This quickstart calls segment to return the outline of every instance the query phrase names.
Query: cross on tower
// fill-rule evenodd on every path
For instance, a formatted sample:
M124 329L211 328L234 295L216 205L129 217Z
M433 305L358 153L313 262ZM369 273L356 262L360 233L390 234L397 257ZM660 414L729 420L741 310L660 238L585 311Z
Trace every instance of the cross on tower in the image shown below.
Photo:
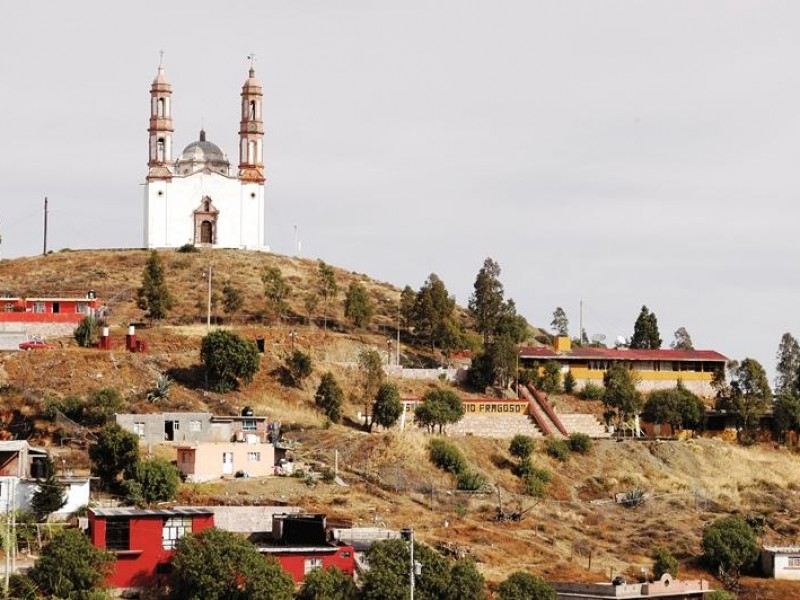
M161 68L163 65L163 59L165 52L162 48L159 52L160 58L159 64L159 68Z
M250 62L250 65L251 69L254 69L254 64L256 60L256 56L255 54L251 52L252 53L248 54L247 58Z

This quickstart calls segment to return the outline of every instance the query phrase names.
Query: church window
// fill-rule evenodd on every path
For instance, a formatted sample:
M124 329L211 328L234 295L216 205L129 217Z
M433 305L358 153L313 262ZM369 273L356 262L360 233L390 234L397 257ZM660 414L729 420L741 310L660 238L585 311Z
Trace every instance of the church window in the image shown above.
M200 242L204 244L213 244L213 224L209 221L202 221L200 229Z
M157 116L160 117L164 117L165 115L165 99L163 98L159 98L157 104Z
M252 121L256 119L256 102L252 99L249 103L249 117Z
M165 150L165 142L164 138L158 138L157 143L157 162L164 162Z

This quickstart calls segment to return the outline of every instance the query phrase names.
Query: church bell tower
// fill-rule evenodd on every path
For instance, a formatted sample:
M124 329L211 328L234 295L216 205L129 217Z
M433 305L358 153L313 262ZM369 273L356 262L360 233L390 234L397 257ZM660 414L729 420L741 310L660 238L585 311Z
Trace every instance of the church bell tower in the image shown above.
M166 79L163 67L160 63L157 75L152 83L150 91L151 100L149 126L149 141L148 180L166 178L171 178L170 167L172 163L172 135L174 130L171 111L171 101L172 91L170 83Z
M262 88L260 83L255 77L254 67L251 65L248 78L243 85L241 95L241 107L239 161L239 179L246 182L263 184L265 180L263 160L263 140L264 130L262 118Z

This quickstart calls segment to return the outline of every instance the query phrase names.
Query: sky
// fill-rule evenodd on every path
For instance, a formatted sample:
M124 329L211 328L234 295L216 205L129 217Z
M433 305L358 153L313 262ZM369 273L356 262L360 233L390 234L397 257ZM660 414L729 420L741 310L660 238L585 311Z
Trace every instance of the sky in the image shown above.
M500 263L505 291L531 323L548 328L555 307L563 307L577 336L581 301L587 334L630 335L642 304L655 311L666 347L678 326L687 328L697 348L717 350L732 359L757 358L774 377L775 352L784 331L799 336L800 214L800 36L796 35L800 3L763 0L589 0L451 1L261 0L257 2L16 2L4 7L0 38L0 134L0 250L4 259L41 253L43 197L49 197L49 248L141 247L150 86L163 49L166 74L172 85L175 153L197 138L200 128L236 162L240 92L254 52L256 73L264 88L267 243L278 254L300 254L401 286L419 288L430 273L437 273L462 305L467 303L476 274L488 256Z

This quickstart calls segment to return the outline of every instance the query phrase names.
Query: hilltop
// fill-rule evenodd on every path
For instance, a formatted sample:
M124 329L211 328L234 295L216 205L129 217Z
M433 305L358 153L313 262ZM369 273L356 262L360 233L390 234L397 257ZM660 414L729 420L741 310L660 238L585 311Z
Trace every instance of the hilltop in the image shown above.
M519 479L512 474L508 442L471 436L451 438L475 468L485 474L497 491L480 494L456 493L453 479L430 465L427 456L427 435L418 430L365 433L352 426L327 424L313 406L313 394L322 372L334 371L348 393L354 390L353 371L347 365L365 345L387 352L387 339L396 335L399 288L344 269L334 269L341 294L325 328L319 315L305 315L302 297L314 284L318 261L260 253L224 250L162 253L168 285L178 301L166 322L148 326L134 300L148 254L145 250L63 251L45 256L0 261L0 288L17 294L72 293L93 289L110 304L109 322L116 345L111 352L80 348L69 338L58 339L56 351L0 354L0 379L5 412L17 408L35 427L33 442L50 446L76 470L89 467L81 450L61 448L52 436L55 425L41 415L48 399L85 394L100 387L115 387L124 395L128 411L193 410L234 413L246 405L285 424L285 437L297 444L297 458L311 465L332 465L337 450L342 476L349 487L320 483L311 488L300 479L240 480L183 486L182 502L287 502L364 524L383 524L395 528L413 525L427 543L454 542L469 548L487 579L496 583L516 569L532 569L554 580L599 580L620 572L633 576L650 565L649 553L655 545L668 545L681 560L683 576L712 578L695 562L703 525L727 513L767 515L767 534L773 542L794 540L800 530L796 456L785 449L764 444L745 448L719 440L701 438L680 442L598 440L587 456L572 455L563 463L538 450L533 460L554 474L546 500L538 501L523 495ZM213 311L223 324L249 338L266 340L262 366L254 381L236 393L220 394L203 389L198 347L205 330L207 279L203 271L212 265L212 292L229 282L243 292L246 304L239 314L227 315L220 308ZM267 266L278 266L293 289L288 319L273 323L266 312L260 275ZM377 308L369 330L352 329L342 320L341 293L352 280L364 284ZM313 354L314 373L301 389L282 385L278 370L293 344ZM791 587L766 580L747 579L745 598L785 598ZM403 360L405 364L434 365L439 358L426 349L413 345L403 330ZM142 323L137 335L149 342L148 353L129 354L119 347L128 323ZM154 405L145 396L163 373L175 379L171 397ZM652 498L640 508L627 508L613 501L615 495L638 487ZM521 523L495 523L498 495L505 505L525 512ZM440 382L400 380L401 394L416 397ZM584 401L565 396L555 399L574 408ZM349 402L345 413L353 420L360 406Z

